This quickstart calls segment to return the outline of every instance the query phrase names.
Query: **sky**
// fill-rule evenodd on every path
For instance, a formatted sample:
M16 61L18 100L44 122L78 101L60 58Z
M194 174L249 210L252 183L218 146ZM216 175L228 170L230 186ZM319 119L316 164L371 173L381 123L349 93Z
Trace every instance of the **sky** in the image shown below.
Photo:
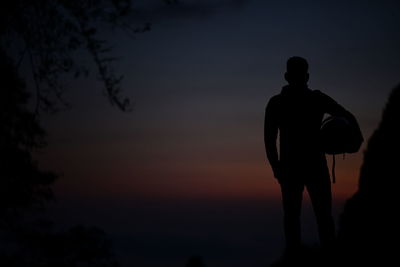
M279 187L266 160L263 139L264 108L270 97L279 93L285 82L283 77L287 58L297 55L308 59L310 76L309 88L324 91L357 117L366 141L377 126L389 93L399 82L400 65L399 2L395 1L297 1L225 0L183 1L178 5L167 6L160 1L137 1L138 11L131 23L152 22L152 30L133 39L121 33L104 33L114 46L114 53L119 59L115 69L125 77L123 83L124 94L134 102L133 111L124 113L109 104L95 75L87 79L71 80L64 98L71 103L71 109L43 117L43 123L48 133L48 146L37 155L41 167L59 172L60 177L55 186L57 202L52 205L51 213L66 225L81 223L99 226L109 233L124 266L183 266L191 255L201 255L208 266L263 266L278 257L283 248L282 216ZM343 204L356 190L365 142L359 153L346 155L344 160L338 157L336 168L337 183L333 185L334 213L337 220ZM308 199L305 193L303 229L306 244L317 243L315 224Z

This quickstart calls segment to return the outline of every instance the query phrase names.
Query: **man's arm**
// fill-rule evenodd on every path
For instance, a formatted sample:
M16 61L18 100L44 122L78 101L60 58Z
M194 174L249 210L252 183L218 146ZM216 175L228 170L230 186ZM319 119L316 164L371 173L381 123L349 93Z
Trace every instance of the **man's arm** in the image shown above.
M348 120L351 124L352 125L358 125L358 124L354 115L339 104L333 99L327 95L319 91L316 92L320 95L320 96L322 100L324 108L326 112L327 113L333 116L336 116L343 117Z
M278 124L276 110L276 98L274 97L270 99L267 105L265 114L264 131L264 140L267 157L274 173L274 175L277 179L280 176L279 171L279 163L277 147L276 143L278 134Z

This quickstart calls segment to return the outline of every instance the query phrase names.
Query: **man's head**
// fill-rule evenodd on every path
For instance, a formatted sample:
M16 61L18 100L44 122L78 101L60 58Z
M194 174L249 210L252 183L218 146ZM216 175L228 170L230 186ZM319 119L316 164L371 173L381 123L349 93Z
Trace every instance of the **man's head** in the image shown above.
M309 79L308 66L308 64L305 58L295 56L288 59L287 64L287 69L285 74L285 78L287 82L291 85L299 86L303 86L307 84L307 83Z

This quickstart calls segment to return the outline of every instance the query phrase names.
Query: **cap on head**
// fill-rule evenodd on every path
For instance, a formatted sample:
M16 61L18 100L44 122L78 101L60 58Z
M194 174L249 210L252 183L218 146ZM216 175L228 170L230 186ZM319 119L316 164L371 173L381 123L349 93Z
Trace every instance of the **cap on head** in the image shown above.
M308 69L308 65L307 60L301 57L295 56L293 57L292 57L287 60L285 78L289 83L290 84L298 85L302 85L307 83L309 78Z

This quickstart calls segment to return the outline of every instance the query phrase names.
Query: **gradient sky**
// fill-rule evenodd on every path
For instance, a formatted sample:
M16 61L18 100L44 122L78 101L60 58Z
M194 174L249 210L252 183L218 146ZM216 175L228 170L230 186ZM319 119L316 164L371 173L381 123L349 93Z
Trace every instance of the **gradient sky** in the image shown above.
M398 1L275 1L247 0L185 1L179 6L169 7L155 1L139 1L140 10L133 22L150 20L153 24L153 30L133 40L122 34L105 34L115 46L114 54L120 58L116 67L125 77L123 84L124 91L135 103L133 112L123 113L110 106L102 92L102 84L94 79L70 81L65 97L73 107L69 110L44 118L43 122L48 132L48 147L38 155L41 166L63 174L54 188L59 200L54 213L69 223L81 222L98 225L115 237L119 253L126 263L142 266L184 266L185 259L194 253L203 255L208 266L260 266L277 256L282 246L280 193L265 156L263 138L264 109L269 98L280 91L285 82L283 78L287 58L296 55L307 58L310 65L310 88L322 90L356 115L366 140L377 126L389 92L400 80L400 5ZM361 152L337 161L337 183L333 187L336 214L340 211L342 203L355 192L362 156ZM305 236L315 243L315 231L310 212L306 206Z

